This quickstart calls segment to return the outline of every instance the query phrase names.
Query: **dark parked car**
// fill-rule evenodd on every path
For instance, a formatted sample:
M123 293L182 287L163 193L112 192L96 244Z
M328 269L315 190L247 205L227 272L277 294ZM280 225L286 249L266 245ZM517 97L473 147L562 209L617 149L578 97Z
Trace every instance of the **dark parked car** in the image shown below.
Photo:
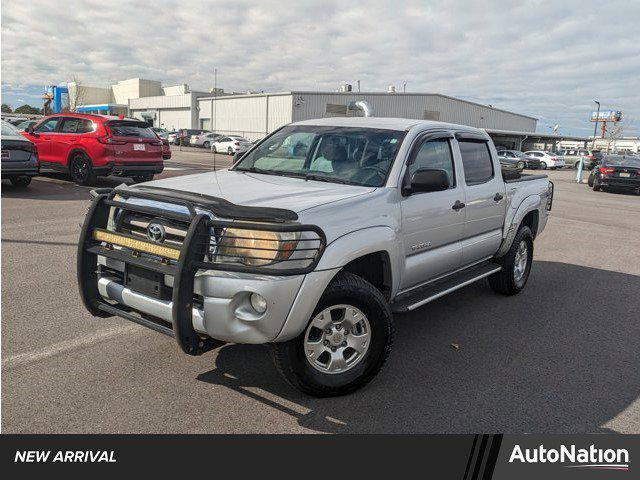
M39 164L36 146L31 142L22 136L18 130L11 124L3 120L1 123L1 178L9 180L14 186L21 187L25 187L29 185L32 177L39 173Z
M533 169L538 169L542 168L542 164L540 160L534 157L526 155L522 152L515 150L500 150L497 152L500 163L504 166L510 166L522 169L524 168Z
M600 164L592 170L588 180L588 184L595 191L603 190L611 188L616 188L633 190L640 195L640 158L634 156L618 155L605 155Z

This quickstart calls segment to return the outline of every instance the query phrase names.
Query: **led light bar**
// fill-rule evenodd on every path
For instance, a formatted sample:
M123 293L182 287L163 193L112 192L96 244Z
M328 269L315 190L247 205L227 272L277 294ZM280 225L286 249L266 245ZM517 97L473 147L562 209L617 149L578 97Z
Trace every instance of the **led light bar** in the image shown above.
M175 260L178 260L180 256L180 250L148 242L135 239L125 236L98 229L94 229L92 235L93 239L111 244L116 245L151 254L156 255Z

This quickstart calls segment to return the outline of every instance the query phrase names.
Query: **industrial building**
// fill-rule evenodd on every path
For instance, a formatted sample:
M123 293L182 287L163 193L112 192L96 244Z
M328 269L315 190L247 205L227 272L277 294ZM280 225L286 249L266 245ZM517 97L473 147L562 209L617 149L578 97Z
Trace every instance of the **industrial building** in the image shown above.
M472 126L480 128L526 132L536 132L537 118L511 112L504 110L439 94L427 93L377 93L290 91L289 92L218 96L206 96L198 98L198 115L200 128L228 134L237 134L253 140L260 138L287 123L315 118L362 114L347 108L351 102L362 100L370 103L375 117L396 117L435 120Z
M84 113L119 114L127 115L147 121L151 125L172 130L187 128L197 128L198 124L197 106L196 99L201 96L209 95L209 92L195 92L190 90L188 85L184 84L168 86L162 86L160 81L136 78L119 81L109 87L92 86L70 82L66 87L52 87L68 93L67 105L62 105L61 100L55 101L57 97L54 92L51 96L54 100L54 111L60 111L65 108Z
M188 85L184 84L171 87L164 87L164 95L147 96L129 99L129 116L147 121L151 125L173 131L180 129L192 129L199 128L198 98L209 95L209 92L198 92L190 91Z

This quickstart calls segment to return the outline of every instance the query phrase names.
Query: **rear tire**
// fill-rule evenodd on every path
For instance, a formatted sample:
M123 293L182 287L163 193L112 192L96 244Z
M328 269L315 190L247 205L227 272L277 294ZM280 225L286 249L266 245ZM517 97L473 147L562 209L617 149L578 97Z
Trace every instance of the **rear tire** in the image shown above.
M593 191L601 191L601 188L603 187L600 186L598 181L597 178L594 177L594 179L592 185Z
M210 147L210 142L206 141L203 144L203 148L208 150Z
M489 283L492 289L498 293L505 295L513 295L517 294L524 289L530 273L533 256L533 235L528 226L521 226L517 233L509 250L499 261L503 270L489 276Z
M227 151L228 155L233 155L233 149L230 147L228 147Z
M28 186L31 182L31 177L29 176L19 176L21 177L16 177L10 178L10 181L13 186L19 188L24 188Z
M215 153L213 154L217 153L217 148L216 150L215 144L211 149L212 153Z
M75 153L70 162L69 163L69 174L72 180L77 184L83 186L90 186L96 183L96 175L93 169L91 160L83 153Z
M273 356L276 367L286 381L299 390L311 396L322 397L345 395L365 386L380 371L391 351L395 330L392 314L386 299L374 286L365 280L351 273L343 271L337 274L325 291L318 303L305 330L298 337L286 342L273 344ZM369 334L362 344L359 339L354 344L365 351L355 361L351 360L359 353L348 345L360 335L365 335L368 330ZM327 337L329 331L348 332L344 336L344 342L333 347L335 338L332 333L330 342ZM339 360L346 360L342 369L329 373L333 364L332 350ZM314 326L317 321L322 321L327 311L326 326L321 329ZM334 319L334 312L345 310L343 314ZM363 318L359 326L353 327L353 322ZM322 370L324 361L328 362L326 370ZM312 351L314 344L321 350ZM362 330L363 321L368 329ZM347 328L354 328L350 333Z
M541 166L539 167L543 170L546 170L547 168L547 166L545 162L541 162Z

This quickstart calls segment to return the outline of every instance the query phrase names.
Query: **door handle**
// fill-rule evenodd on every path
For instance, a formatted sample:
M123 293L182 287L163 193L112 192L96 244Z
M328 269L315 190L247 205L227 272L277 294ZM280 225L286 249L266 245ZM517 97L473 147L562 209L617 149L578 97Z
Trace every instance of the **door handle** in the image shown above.
M457 211L465 207L466 205L458 200L456 200L456 201L452 207L452 209Z
M504 198L502 194L498 193L496 193L493 199L494 199L495 202L499 202L500 201Z

